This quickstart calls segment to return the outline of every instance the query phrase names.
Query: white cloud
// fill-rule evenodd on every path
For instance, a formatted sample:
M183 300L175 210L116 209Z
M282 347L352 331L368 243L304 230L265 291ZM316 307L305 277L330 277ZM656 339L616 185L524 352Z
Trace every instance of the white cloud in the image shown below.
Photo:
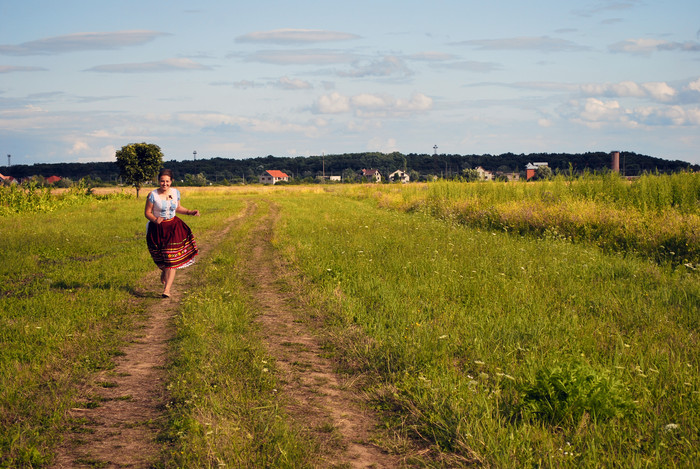
M546 52L579 51L588 49L571 41L562 39L547 37L549 36L540 36L538 37L519 37L495 39L469 40L456 43L455 45L461 45L474 46L481 50L536 50Z
M13 55L27 55L54 54L90 50L112 50L127 47L141 45L168 34L154 31L142 30L130 30L128 31L104 32L85 32L46 38L15 45L0 45L0 54Z
M665 40L646 38L630 39L612 44L607 48L612 52L634 54L649 55L653 52L662 51L671 51L675 50L679 51L696 52L700 52L700 43L692 41L682 42L670 42Z
M137 63L113 64L97 66L86 70L87 71L114 73L140 73L163 72L198 70L209 70L212 68L195 62L190 59L184 58L173 58L160 61Z
M321 30L299 29L279 29L277 30L254 32L243 35L236 38L236 42L274 43L279 44L293 44L340 41L352 40L361 37L354 34L341 32Z
M373 117L390 115L397 116L412 113L429 111L433 105L433 99L421 93L416 93L408 99L397 99L391 96L364 93L349 97L334 92L328 95L321 96L313 106L315 112L323 114L336 114L354 111L356 115L364 117Z
M292 79L285 76L275 82L271 83L276 87L287 90L291 90L310 89L314 87L309 82L302 80L296 79Z
M334 91L333 93L322 96L318 99L314 106L315 111L322 114L334 114L346 112L350 110L350 99Z
M381 59L373 61L369 63L364 63L358 62L353 65L354 69L349 71L339 71L338 75L342 77L351 77L355 78L362 77L385 77L397 75L401 77L407 77L414 74L399 57L393 56L386 56Z
M581 91L584 95L593 96L620 97L642 97L646 96L646 92L644 88L636 83L631 81L625 81L620 83L586 84L580 86Z
M700 109L696 108L686 109L678 105L673 106L657 107L645 107L634 109L633 114L633 118L641 123L652 126L677 126L700 125Z
M648 83L644 83L642 86L652 98L656 99L660 101L669 101L676 96L677 93L676 90L671 87L664 82L652 82Z
M84 154L82 153L90 152L90 148L87 142L86 142L82 140L78 140L73 142L72 148L68 151L69 154L73 155Z
M390 153L398 151L397 143L395 138L389 138L387 139L379 137L374 137L368 142L367 149L370 151L375 151L385 153Z
M700 78L698 78L698 79L690 83L689 83L688 87L690 90L699 91L700 93Z

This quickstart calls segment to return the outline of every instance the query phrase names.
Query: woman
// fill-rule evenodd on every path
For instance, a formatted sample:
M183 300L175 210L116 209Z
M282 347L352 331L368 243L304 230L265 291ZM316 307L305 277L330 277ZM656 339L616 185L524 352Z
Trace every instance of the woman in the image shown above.
M172 171L168 169L162 169L158 176L159 188L149 193L145 207L145 217L149 220L147 234L147 243L149 251L155 263L161 270L161 281L164 286L162 298L170 298L170 290L174 281L176 269L184 268L193 264L198 251L191 229L175 214L184 214L196 216L200 215L198 210L190 210L180 205L180 192L175 188L171 187L173 176Z

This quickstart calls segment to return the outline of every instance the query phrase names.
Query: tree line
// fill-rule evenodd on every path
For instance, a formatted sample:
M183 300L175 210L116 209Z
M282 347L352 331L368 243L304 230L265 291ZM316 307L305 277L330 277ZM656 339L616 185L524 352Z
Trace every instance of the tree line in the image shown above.
M546 162L554 173L565 172L601 171L611 168L611 155L607 152L590 152L577 154L563 153L537 153L523 154L505 153L497 155L485 154L480 155L434 154L364 152L343 154L288 157L269 156L241 159L215 157L206 159L178 161L165 161L163 165L173 171L176 180L194 185L257 182L260 174L267 170L281 170L297 181L313 181L319 176L341 176L345 180L359 180L358 173L363 169L378 169L385 180L393 171L400 170L408 172L413 180L429 180L435 177L449 179L463 176L464 171L481 166L487 171L503 173L524 173L526 164L530 162ZM73 163L45 163L30 165L16 165L0 167L0 173L22 179L34 176L48 177L53 175L75 181L87 179L91 183L117 184L122 183L120 170L115 158L115 162ZM677 160L669 160L630 152L620 151L620 170L622 174L632 176L648 172L671 173L689 169L696 171L700 170L700 166Z

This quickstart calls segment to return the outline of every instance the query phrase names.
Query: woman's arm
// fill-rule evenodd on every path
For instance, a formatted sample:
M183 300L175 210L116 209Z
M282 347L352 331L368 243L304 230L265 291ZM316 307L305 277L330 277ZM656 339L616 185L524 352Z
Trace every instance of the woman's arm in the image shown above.
M189 215L196 216L200 216L200 214L198 210L190 210L180 205L178 205L176 209L176 213L184 214Z
M153 213L153 205L154 205L151 201L147 199L146 202L144 214L146 218L150 221L154 223L159 224L163 221L163 217L156 217Z

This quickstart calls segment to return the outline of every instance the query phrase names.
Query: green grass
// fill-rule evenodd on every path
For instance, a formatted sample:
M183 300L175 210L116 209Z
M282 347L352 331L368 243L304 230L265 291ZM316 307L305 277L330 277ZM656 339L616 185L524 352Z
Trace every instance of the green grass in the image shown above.
M545 238L559 238L577 242L592 243L610 252L621 252L654 259L659 263L683 264L692 269L700 267L700 173L682 173L670 175L646 175L637 180L630 182L612 173L603 175L590 175L577 179L561 176L551 181L506 183L479 183L443 182L427 184L393 185L336 186L333 190L356 198L373 198L382 206L409 212L422 212L457 224Z
M316 189L254 188L211 190L182 189L184 206L200 209L204 216L186 219L202 247L213 241L227 219L239 213L248 199L260 206L255 218L243 219L211 253L191 268L192 285L175 320L177 335L170 348L168 420L160 435L163 467L208 467L224 463L231 467L313 467L317 448L286 416L276 389L275 367L253 322L255 307L246 289L243 264L251 229L268 211L270 199L282 209L273 244L299 271L314 315L325 312L326 349L351 378L371 377L366 390L383 417L387 432L428 445L439 458L410 459L417 464L453 466L474 464L501 467L546 466L569 467L691 467L700 459L700 394L699 370L700 282L696 271L610 250L606 253L589 242L571 243L562 236L521 234L465 226L426 210L396 211L412 205L425 190L463 191L463 186L353 186L325 194ZM144 199L86 200L51 210L3 216L0 238L0 467L37 467L50 464L54 447L69 424L64 411L74 405L76 383L98 370L109 369L145 308L158 300L159 285L141 286L138 280L155 268L145 246Z
M274 361L267 353L259 332L253 321L255 310L243 281L242 262L247 254L244 249L249 231L268 210L267 204L258 199L259 208L253 218L244 220L242 226L232 231L218 247L216 253L200 262L201 275L188 294L176 319L177 335L172 348L173 361L169 367L171 402L168 409L169 425L162 438L173 442L166 457L165 467L213 467L224 464L229 467L310 467L314 465L315 445L289 423L277 394L278 384L274 374Z
M284 213L278 243L288 257L300 266L311 285L310 296L335 309L340 324L329 339L349 370L376 376L373 392L378 406L386 412L388 426L472 462L505 467L544 465L577 467L690 465L698 460L700 414L698 336L700 285L695 271L660 266L645 260L604 253L592 246L553 239L535 239L450 224L419 213L408 214L376 208L372 200L357 201L337 196L300 195L278 198ZM545 392L558 386L562 393Z
M0 467L40 466L51 462L53 447L57 444L66 425L65 410L74 405L76 384L93 372L113 367L113 358L121 354L124 338L139 320L145 308L158 297L159 285L140 285L139 280L155 267L148 254L145 241L146 220L143 215L144 199L94 199L56 207L50 212L29 212L3 217L0 231L0 430ZM185 206L200 209L205 216L186 219L200 243L206 243L212 231L220 228L224 219L231 215L230 208L215 195L195 194L189 199L189 190L183 189Z

